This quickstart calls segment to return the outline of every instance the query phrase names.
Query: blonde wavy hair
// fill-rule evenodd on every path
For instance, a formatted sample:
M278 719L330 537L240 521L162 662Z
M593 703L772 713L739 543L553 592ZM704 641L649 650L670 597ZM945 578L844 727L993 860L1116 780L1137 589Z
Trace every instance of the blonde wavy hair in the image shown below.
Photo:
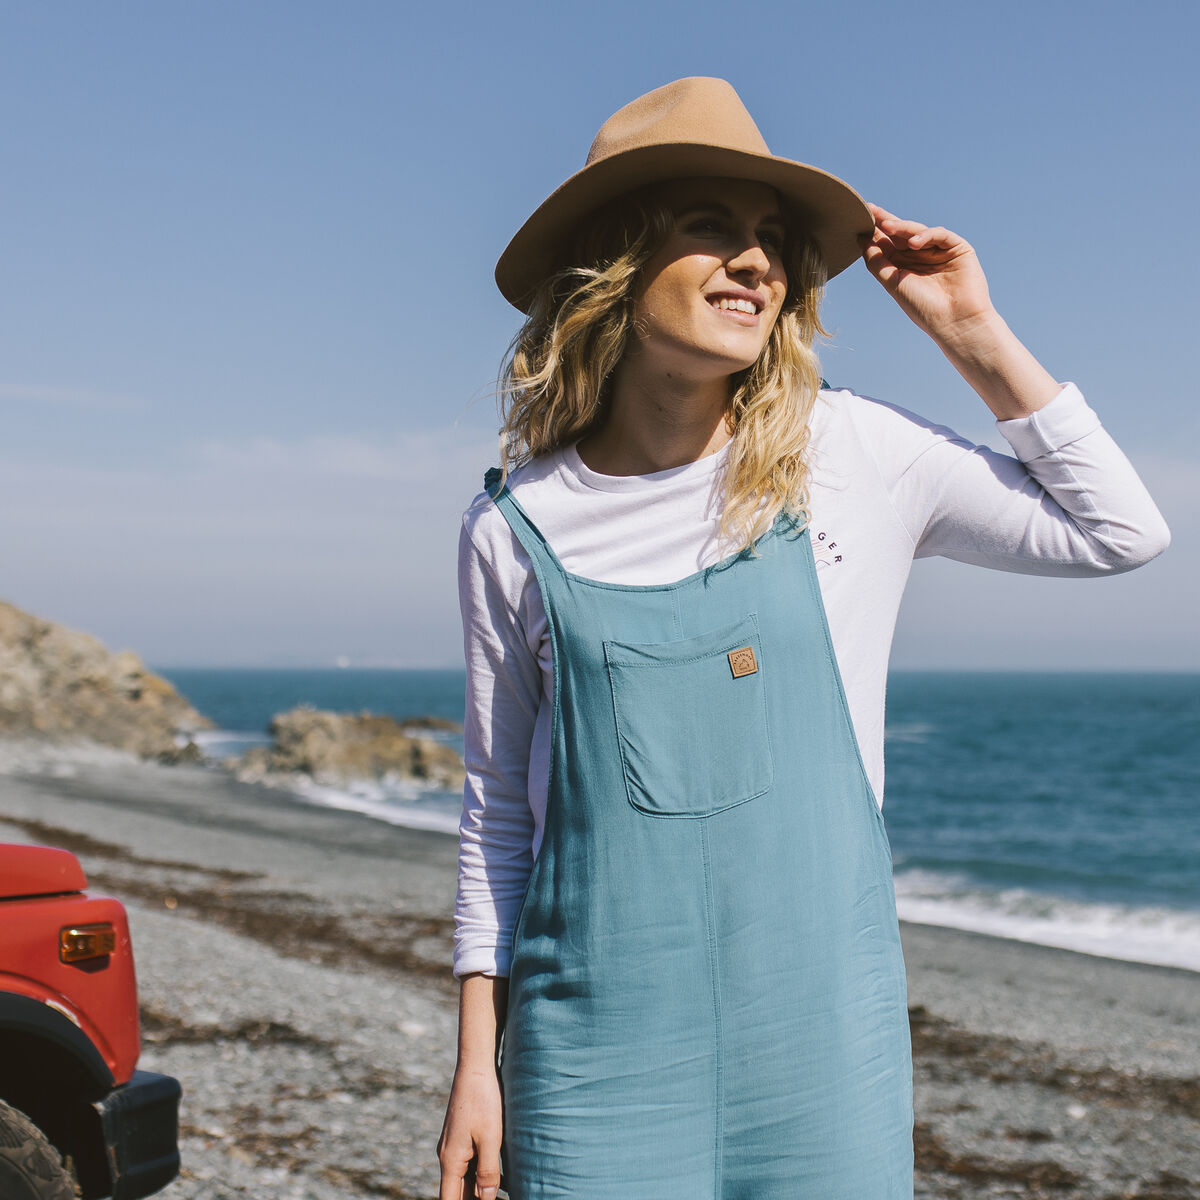
M649 190L618 201L589 222L571 250L572 265L561 270L539 286L525 321L508 348L500 374L502 476L531 459L573 443L601 424L607 413L610 377L624 354L634 322L634 302L641 268L663 244L674 223L674 213ZM825 333L818 316L826 274L815 244L790 222L785 247L788 288L784 304L758 361L735 376L726 419L732 436L719 538L724 549L750 551L783 512L801 528L808 522L810 417L821 381L814 340Z

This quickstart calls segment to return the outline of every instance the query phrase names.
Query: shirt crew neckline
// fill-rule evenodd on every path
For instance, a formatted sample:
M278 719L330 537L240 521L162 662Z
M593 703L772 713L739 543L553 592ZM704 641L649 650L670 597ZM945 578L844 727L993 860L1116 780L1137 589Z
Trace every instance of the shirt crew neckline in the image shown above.
M680 466L642 475L615 476L596 472L586 465L578 453L576 444L570 444L559 451L560 474L565 484L577 491L599 491L613 493L643 492L679 483L690 486L697 481L710 478L728 461L730 441L716 452Z

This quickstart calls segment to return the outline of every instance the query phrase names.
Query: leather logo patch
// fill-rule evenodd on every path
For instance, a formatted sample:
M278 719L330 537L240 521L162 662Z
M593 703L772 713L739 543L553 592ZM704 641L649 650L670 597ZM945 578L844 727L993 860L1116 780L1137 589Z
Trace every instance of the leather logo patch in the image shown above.
M738 678L756 673L759 668L752 647L746 646L729 652L727 656L733 677Z

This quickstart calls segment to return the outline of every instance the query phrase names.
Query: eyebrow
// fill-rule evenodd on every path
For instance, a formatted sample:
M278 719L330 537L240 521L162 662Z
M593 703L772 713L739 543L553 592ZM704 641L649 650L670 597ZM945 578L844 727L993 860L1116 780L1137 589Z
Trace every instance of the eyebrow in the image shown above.
M682 219L698 213L714 213L729 219L733 219L734 214L728 206L716 201L692 203L676 213L676 219ZM772 211L760 218L757 224L769 224L784 227L786 223L782 214L777 211Z

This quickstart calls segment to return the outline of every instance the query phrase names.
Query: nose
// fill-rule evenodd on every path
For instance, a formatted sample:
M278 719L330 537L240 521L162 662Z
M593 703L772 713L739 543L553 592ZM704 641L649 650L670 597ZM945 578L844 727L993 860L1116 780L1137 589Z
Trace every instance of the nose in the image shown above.
M760 244L755 240L747 243L726 261L726 271L731 275L747 275L756 283L762 279L770 269L770 260Z

